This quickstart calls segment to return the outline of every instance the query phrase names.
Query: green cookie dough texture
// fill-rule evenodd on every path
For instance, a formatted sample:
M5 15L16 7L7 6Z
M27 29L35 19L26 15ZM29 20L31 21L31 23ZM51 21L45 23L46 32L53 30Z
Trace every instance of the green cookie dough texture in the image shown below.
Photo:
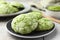
M11 5L18 8L24 8L23 4L22 4L18 2L14 2L16 1L10 3L10 5Z
M0 4L0 14L7 14L14 13L18 11L18 9L6 4Z
M7 2L5 1L0 1L0 4L7 4Z
M14 13L15 13L19 11L17 8L13 7L10 5L8 5L8 11L7 9L8 14L11 13L9 14Z
M37 31L42 31L49 30L53 28L53 22L46 18L41 18L43 19L39 19L38 23L39 22L38 28L37 26Z
M38 24L36 20L31 18L32 17L27 17L28 14L22 14L18 16L13 19L11 25L12 29L16 32L22 34L28 34L35 30L36 29Z
M42 18L42 13L40 12L35 11L28 13L28 16L32 17L33 19L37 19L37 20Z
M46 9L50 10L55 11L60 11L60 5L56 5L54 6L50 6Z

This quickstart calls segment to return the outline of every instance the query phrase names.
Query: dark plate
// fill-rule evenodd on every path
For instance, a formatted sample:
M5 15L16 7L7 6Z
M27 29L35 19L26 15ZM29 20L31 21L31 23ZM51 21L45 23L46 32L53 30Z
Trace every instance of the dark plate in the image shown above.
M19 34L13 31L11 27L11 21L13 20L10 20L7 24L7 31L12 35L17 36L15 37L26 38L38 38L46 36L52 33L55 29L55 24L54 26L51 30L45 31L41 31L39 32L35 31L27 35L25 35Z
M19 2L24 5L24 8L21 8L23 9L15 13L7 14L0 14L0 17L4 17L13 16L21 14L27 12L31 9L30 5L26 4L27 3Z

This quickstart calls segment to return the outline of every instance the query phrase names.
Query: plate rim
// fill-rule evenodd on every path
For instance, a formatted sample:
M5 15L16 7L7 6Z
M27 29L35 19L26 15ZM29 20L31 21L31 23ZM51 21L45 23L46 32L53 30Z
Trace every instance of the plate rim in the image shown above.
M35 36L24 36L18 35L12 32L7 28L8 33L9 33L14 36L22 38L38 38L46 36L52 33L52 31L53 33L56 28L54 25L54 28L49 32L43 35ZM9 20L7 23L7 24L11 21L13 20ZM54 24L55 24L55 23L54 22ZM6 26L7 26L7 25L6 24Z

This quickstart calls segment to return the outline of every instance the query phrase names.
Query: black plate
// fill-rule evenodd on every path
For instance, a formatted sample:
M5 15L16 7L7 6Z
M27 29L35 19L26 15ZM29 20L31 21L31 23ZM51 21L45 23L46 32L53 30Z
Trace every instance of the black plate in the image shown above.
M50 34L55 30L55 24L54 26L51 30L45 31L41 31L39 32L35 31L27 35L25 35L19 34L13 31L11 27L11 21L13 20L10 20L7 24L7 29L9 33L15 36L22 38L38 38L49 35Z

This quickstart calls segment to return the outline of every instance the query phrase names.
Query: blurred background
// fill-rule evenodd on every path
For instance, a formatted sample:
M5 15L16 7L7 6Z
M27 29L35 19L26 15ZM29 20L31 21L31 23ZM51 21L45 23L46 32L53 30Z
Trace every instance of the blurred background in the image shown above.
M39 7L45 6L44 7L50 4L54 4L55 3L60 2L60 0L7 0L8 1L13 1L24 2L31 4L35 4L34 3L39 5ZM2 0L0 0L0 1L1 1ZM6 1L6 0L5 0L5 1Z
M46 7L47 5L51 5L57 3L59 3L60 1L60 0L13 0L16 1L20 2L19 1L21 2L25 2L31 4L35 4L40 6L37 6L41 8L42 7ZM14 1L12 0L7 0L10 1Z

